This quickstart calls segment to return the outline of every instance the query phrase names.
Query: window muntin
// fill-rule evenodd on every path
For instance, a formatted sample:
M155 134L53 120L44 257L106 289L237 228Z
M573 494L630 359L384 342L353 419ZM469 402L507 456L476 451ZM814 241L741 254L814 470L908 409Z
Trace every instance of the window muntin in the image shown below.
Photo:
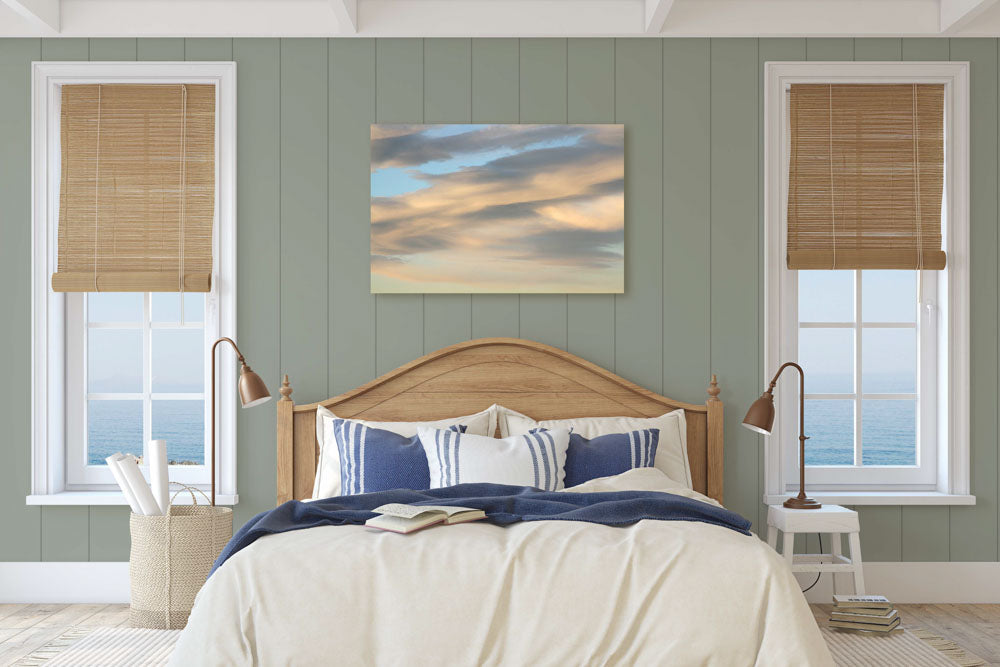
M188 483L207 483L206 450L208 440L205 361L207 312L214 301L214 293L85 293L68 295L68 365L74 370L67 382L68 425L66 463L68 485L101 485L113 482L104 462L108 455L120 451L143 457L149 439L166 439L172 480Z
M936 466L936 434L933 419L922 418L921 405L937 405L934 367L921 361L936 358L935 317L920 318L924 295L936 293L937 272L870 270L808 271L793 272L797 295L792 319L798 360L806 372L806 463L813 484L863 483L879 478L891 483L932 483Z

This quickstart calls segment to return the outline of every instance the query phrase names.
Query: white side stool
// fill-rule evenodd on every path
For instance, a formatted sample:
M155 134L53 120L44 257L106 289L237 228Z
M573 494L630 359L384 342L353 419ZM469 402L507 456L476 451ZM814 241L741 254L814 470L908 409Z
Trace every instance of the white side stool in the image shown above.
M770 505L768 513L768 544L776 549L778 530L783 532L782 554L793 573L806 572L833 572L833 592L838 595L837 573L853 573L854 594L859 595L865 594L859 533L860 527L858 513L838 505L823 505L820 509L801 510L785 508L781 505ZM828 535L831 543L831 553L794 555L794 537L796 533L812 534L819 533ZM841 536L847 532L850 554L850 558L843 556L841 546Z

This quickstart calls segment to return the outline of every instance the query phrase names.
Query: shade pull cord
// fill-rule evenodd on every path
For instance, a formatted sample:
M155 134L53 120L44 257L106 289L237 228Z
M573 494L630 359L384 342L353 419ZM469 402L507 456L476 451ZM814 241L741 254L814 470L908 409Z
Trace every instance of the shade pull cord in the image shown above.
M829 148L830 199L831 215L832 249L833 248L831 269L837 269L836 254L837 246L836 223L835 195L834 190L834 168L833 145L833 125L832 118L833 114L832 91L833 87L831 83L828 87Z
M179 291L182 296L182 304L184 291L185 229L186 177L186 149L187 89L186 85L181 85L181 139L180 184L179 234L178 253Z
M913 141L915 198L915 212L917 247L917 271L923 271L922 224L920 178L919 135L917 100L917 85L913 83L912 88Z
M93 280L93 292L99 292L98 279L98 253L99 231L99 207L100 201L99 188L100 166L100 146L102 114L102 101L101 97L102 87L99 83L98 86L97 138L95 156L95 194L94 239Z

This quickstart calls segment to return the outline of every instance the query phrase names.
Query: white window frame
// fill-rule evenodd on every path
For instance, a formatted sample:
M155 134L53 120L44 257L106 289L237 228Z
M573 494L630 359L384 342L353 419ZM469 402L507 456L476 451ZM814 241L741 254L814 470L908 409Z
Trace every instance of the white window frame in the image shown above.
M786 90L793 83L939 83L945 85L945 180L943 246L948 255L947 268L925 284L918 325L934 330L939 348L935 359L920 359L924 380L936 375L936 406L921 405L921 418L926 424L932 410L936 433L932 476L918 481L891 467L872 468L872 473L839 476L834 468L806 467L806 482L811 496L823 502L858 504L974 504L976 498L970 494L969 401L969 68L968 62L765 62L764 90L765 328L764 373L769 377L782 361L797 359L798 322L797 311L797 272L786 269L785 251L786 243L788 132ZM771 436L765 439L765 503L777 503L797 490L798 382L783 377L776 390L777 417Z
M206 309L205 322L206 335L236 334L236 62L32 62L32 389L32 460L31 493L25 501L30 505L125 505L125 500L114 484L69 484L67 478L67 413L68 407L67 308L84 301L50 290L50 278L56 268L60 147L59 138L60 85L66 84L121 83L199 83L216 85L216 208L213 229L213 263L212 290L207 300L217 306ZM217 417L217 504L234 504L239 501L236 491L236 392L235 383L236 371L234 355L221 353L218 366ZM209 346L205 344L206 396L211 393ZM181 494L176 502L191 502ZM180 480L172 467L171 478ZM188 479L192 472L179 474Z

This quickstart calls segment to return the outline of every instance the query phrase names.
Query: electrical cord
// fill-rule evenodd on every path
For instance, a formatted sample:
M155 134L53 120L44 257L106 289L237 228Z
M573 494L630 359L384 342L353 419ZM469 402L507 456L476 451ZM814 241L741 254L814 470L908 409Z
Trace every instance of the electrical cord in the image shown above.
M807 592L813 588L819 581L823 572L818 572L816 578L813 583L806 588L802 590L803 593ZM819 541L819 552L823 554L823 547L822 534L817 532L817 534Z

